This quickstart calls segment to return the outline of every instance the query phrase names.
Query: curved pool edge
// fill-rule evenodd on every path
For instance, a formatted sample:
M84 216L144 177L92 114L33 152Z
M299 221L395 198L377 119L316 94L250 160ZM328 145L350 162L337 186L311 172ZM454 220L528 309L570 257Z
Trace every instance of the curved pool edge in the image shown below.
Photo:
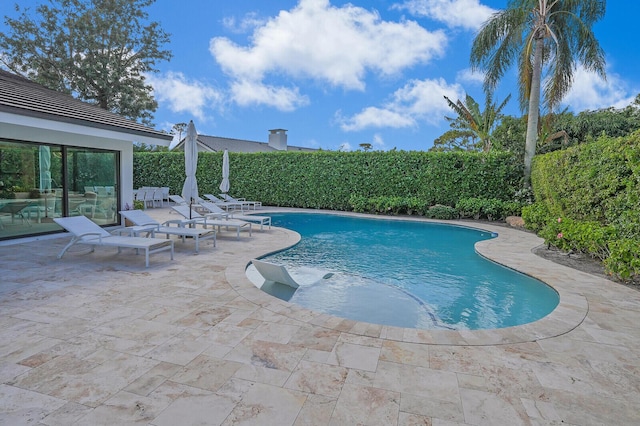
M563 335L578 327L584 321L589 309L587 299L579 291L579 281L586 280L602 279L555 263L535 255L532 250L544 241L532 233L516 229L486 224L472 224L462 221L443 221L420 218L379 216L346 212L333 212L314 210L270 209L271 213L281 212L324 213L383 219L421 221L462 226L497 233L497 237L476 243L476 251L485 258L538 279L553 288L559 295L559 305L546 316L534 322L518 326L496 329L470 330L439 330L404 328L374 324L341 318L314 311L283 301L263 292L253 284L245 274L245 269L252 259L241 259L227 270L227 280L242 297L270 311L296 321L356 335L412 343L439 345L481 346L531 342ZM300 237L295 231L274 227L283 238L274 238L268 243L269 248L261 256L290 247L298 242Z

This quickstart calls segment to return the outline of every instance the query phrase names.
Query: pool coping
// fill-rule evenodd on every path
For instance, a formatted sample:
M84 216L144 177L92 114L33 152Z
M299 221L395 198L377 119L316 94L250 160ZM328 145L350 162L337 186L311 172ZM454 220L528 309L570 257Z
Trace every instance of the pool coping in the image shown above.
M559 303L553 311L537 321L522 325L496 329L466 330L415 329L375 324L341 318L318 312L278 299L263 292L250 281L245 272L248 263L230 266L227 279L231 286L246 299L266 309L289 318L336 331L409 343L438 345L483 346L530 342L559 336L568 333L580 325L587 316L589 308L587 298L579 292L575 278L594 279L591 275L558 264L535 255L532 250L543 244L543 240L532 233L513 228L481 223L472 223L457 220L445 221L419 217L387 216L320 210L270 208L269 213L285 212L316 213L389 220L427 222L454 225L496 233L497 237L475 243L475 249L478 254L499 264L538 279L553 288L559 294ZM294 231L278 227L289 235L286 246L275 246L263 255L282 250L296 244L301 237Z

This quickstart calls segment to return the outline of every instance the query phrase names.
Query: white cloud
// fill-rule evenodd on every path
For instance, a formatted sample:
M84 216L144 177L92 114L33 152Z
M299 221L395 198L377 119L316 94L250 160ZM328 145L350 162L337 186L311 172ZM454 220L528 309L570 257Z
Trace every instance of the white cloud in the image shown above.
M248 80L232 82L231 91L234 100L237 104L242 106L257 105L261 104L273 107L282 111L291 111L296 109L297 107L306 105L310 102L307 97L300 94L297 88L278 87L266 85Z
M223 94L214 88L196 80L190 80L183 74L179 72L169 72L163 75L159 75L151 74L146 76L146 80L153 87L155 99L160 103L167 103L168 108L172 111L182 113L186 112L201 120L205 119L205 109L217 105L222 108L224 98Z
M380 150L383 149L384 149L385 145L383 137L379 134L375 134L373 137L373 141L372 142L373 146Z
M386 77L397 74L414 65L427 62L443 54L447 39L443 31L429 32L413 21L391 22L382 20L378 13L348 4L341 7L332 6L328 0L301 0L295 8L282 12L254 30L251 45L241 46L222 36L211 39L209 50L226 74L240 84L256 87L264 82L267 77L278 78L312 80L348 90L365 90L365 77L370 72Z
M406 114L390 109L374 107L368 107L350 118L342 118L338 113L337 118L341 123L342 130L347 131L356 131L374 127L375 128L401 128L414 126L416 123L414 118Z
M628 106L635 98L635 94L639 90L631 91L627 84L618 74L612 73L608 73L606 81L594 73L579 67L574 73L574 78L572 86L569 92L562 101L563 105L567 106L576 113L585 110L593 110L610 107L621 108Z
M347 152L351 151L352 149L351 144L347 142L344 142L339 146L338 151Z
M245 33L250 31L260 26L264 25L265 21L264 19L258 18L256 14L252 12L245 15L244 18L238 21L235 17L228 17L222 20L223 26L228 30L234 33Z
M461 27L467 29L474 30L479 29L482 25L491 15L498 11L481 4L479 0L407 0L403 4L393 7L402 10L407 10L412 14L416 16L422 16L445 23L448 27Z
M483 73L478 71L474 71L468 68L458 72L456 76L456 81L465 83L478 84L482 84L484 81L484 77L485 77Z
M445 80L441 79L412 80L393 94L391 100L381 107L368 107L351 117L344 118L339 111L336 116L343 131L357 131L369 128L403 128L417 126L421 121L435 126L442 121L445 114L449 112L449 108L443 96L453 99L463 98L465 92L459 84L447 84Z

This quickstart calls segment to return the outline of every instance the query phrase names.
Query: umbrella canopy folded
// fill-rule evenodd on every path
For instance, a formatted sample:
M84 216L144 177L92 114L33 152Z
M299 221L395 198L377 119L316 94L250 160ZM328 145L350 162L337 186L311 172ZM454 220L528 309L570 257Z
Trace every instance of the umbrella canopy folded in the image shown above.
M219 187L221 192L226 194L229 190L230 186L229 175L229 159L228 152L229 151L225 150L223 156L222 177L222 181Z
M185 173L186 177L182 191L182 197L190 203L193 203L194 198L199 195L196 177L197 161L198 161L197 136L195 126L192 120L189 123L187 130L184 147L185 157Z

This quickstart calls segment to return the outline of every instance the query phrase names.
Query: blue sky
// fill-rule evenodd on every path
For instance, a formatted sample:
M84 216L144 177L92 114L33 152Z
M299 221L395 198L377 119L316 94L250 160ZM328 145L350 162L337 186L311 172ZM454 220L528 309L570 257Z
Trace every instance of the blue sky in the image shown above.
M507 0L299 0L173 1L159 0L149 8L150 19L158 21L171 36L172 61L159 65L160 73L148 76L159 104L155 117L156 128L170 130L174 123L194 120L198 133L202 134L266 142L269 129L287 128L289 145L336 150L357 150L361 143L371 143L376 150L428 150L435 139L449 128L444 116L451 115L443 96L458 99L468 93L483 104L481 76L471 73L469 67L470 45L480 25L493 12L506 6ZM621 107L628 105L640 91L640 62L635 21L640 14L640 1L609 0L605 18L595 26L595 32L607 56L607 82L576 69L574 87L564 101L573 112L612 106ZM514 70L501 83L493 100L499 101L512 92L506 112L519 116ZM36 0L20 1L21 6L40 3ZM13 13L8 7L1 15Z

